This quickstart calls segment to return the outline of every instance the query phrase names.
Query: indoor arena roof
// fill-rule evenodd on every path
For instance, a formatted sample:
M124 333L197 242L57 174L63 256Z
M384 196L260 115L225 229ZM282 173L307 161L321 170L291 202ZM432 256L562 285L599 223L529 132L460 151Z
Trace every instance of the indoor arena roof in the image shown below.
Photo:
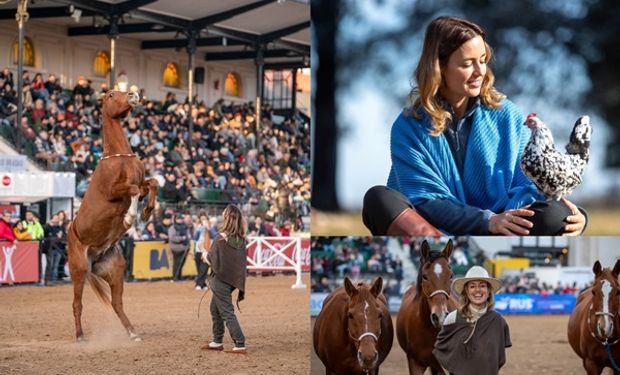
M236 0L214 1L178 0L37 0L28 2L28 12L31 19L66 27L68 36L106 35L109 30L109 16L119 15L119 37L140 40L142 49L186 48L188 32L195 33L197 40L197 57L211 61L255 58L257 48L264 47L265 64L288 66L308 66L310 53L310 0ZM0 20L14 20L18 0L12 0L0 6Z

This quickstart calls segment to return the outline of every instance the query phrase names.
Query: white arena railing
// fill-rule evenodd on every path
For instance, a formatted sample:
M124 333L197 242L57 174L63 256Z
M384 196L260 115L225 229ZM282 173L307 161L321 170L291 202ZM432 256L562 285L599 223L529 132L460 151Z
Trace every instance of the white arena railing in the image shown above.
M304 249L302 242L303 238L299 237L248 237L247 252L247 271L254 272L289 271L295 271L296 275L296 281L291 288L306 288L302 281L302 266L307 265L309 270L310 260L310 249Z

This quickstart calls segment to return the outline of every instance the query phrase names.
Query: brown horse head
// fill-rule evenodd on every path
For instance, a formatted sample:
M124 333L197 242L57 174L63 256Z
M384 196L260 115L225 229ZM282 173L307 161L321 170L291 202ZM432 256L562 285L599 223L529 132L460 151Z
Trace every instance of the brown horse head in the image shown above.
M620 288L618 280L618 276L620 273L620 260L618 260L612 271L608 268L603 269L599 261L596 261L593 267L593 271L595 275L594 283L591 289L592 297L592 307L589 313L594 322L594 327L589 327L602 342L612 338L615 334L615 339L620 335L620 331L614 333L619 323L620 305Z
M132 107L138 104L139 96L136 92L109 91L102 96L102 114L110 117L111 118L121 118L125 117Z
M440 252L431 250L427 241L424 241L421 247L422 255L420 262L420 267L418 274L417 286L420 297L426 298L430 309L430 319L433 326L437 328L441 328L444 320L449 311L448 306L450 295L451 280L453 275L450 265L449 258L453 249L453 243L450 239L444 249Z
M364 283L358 283L356 287L349 278L345 278L344 284L345 290L349 297L347 316L347 330L357 349L357 359L361 367L365 372L375 368L379 362L378 344L381 333L381 325L383 313L377 297L382 293L383 279L379 276L370 287Z

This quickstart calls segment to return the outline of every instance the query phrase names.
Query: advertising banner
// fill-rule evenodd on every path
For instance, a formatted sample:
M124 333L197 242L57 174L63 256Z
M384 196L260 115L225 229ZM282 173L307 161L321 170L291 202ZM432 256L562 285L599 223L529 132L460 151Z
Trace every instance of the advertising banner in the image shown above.
M546 296L523 294L496 294L494 309L501 313L508 314L570 314L574 308L576 303L576 297L573 295L550 295Z
M570 314L574 308L576 303L576 297L573 295L550 295L546 296L523 294L496 294L494 309L502 314ZM328 293L311 293L311 316L316 316L320 311L323 301L328 295ZM390 296L388 300L390 312L394 314L398 312L401 302L401 297Z
M247 248L248 266L253 266L253 263L258 265L248 270L251 272L257 272L270 271L289 268L290 270L294 269L298 251L297 242L300 238L292 237L250 237ZM311 245L309 237L300 239L301 263L301 272L310 272L310 247Z
M0 284L39 282L38 243L38 241L19 241L16 245L4 241L0 243Z
M137 279L172 278L173 258L168 244L161 241L137 241L135 244L132 271L133 277ZM182 269L182 276L192 276L196 275L196 269L193 254L193 248L189 249L186 260Z

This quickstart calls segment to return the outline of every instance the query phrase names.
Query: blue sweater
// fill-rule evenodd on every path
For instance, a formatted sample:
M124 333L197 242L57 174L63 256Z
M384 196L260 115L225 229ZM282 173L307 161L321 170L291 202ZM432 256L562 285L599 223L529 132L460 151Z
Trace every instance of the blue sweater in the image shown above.
M511 101L503 100L501 109L494 109L481 105L477 106L471 116L471 127L467 142L463 169L461 174L445 136L434 137L429 134L430 120L424 110L420 120L402 113L393 124L391 135L391 148L392 166L387 186L403 193L414 206L421 208L437 208L436 202L448 203L449 212L423 209L419 211L431 223L443 231L453 234L487 234L488 216L493 212L497 213L524 206L542 198L533 184L521 172L519 163L523 149L529 138L529 131L523 124L523 117ZM458 208L462 211L460 215L454 215Z

